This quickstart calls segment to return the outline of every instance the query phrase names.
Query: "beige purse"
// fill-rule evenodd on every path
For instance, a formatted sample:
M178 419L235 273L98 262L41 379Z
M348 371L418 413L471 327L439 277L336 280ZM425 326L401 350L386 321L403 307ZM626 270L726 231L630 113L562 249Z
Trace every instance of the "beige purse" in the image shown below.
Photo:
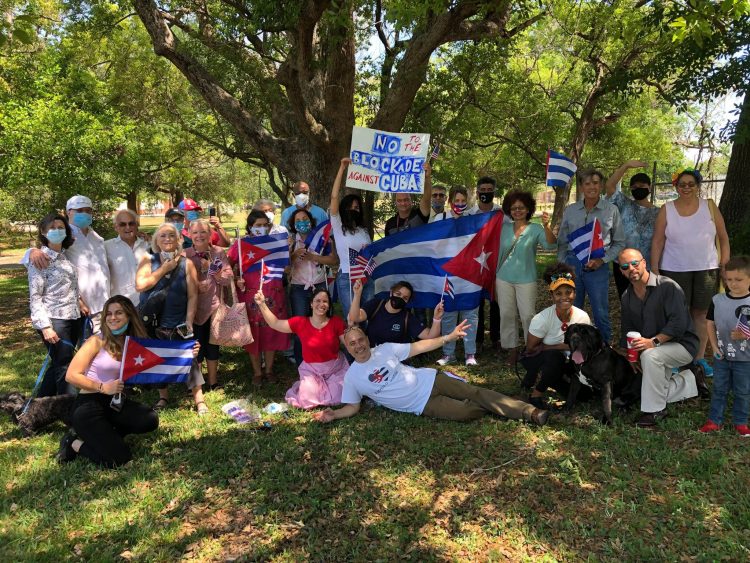
M245 303L238 301L234 280L230 283L231 289L232 305L225 304L225 287L220 293L220 303L211 320L210 335L209 343L222 346L239 347L252 343L253 340ZM242 272L241 252L239 252L240 270Z

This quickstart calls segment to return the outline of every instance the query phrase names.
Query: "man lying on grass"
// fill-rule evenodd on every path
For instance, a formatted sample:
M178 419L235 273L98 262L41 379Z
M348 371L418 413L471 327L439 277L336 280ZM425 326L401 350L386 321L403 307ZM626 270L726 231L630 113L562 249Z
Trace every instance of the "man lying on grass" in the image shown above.
M371 349L368 338L359 326L351 326L344 334L346 348L354 359L345 376L342 395L343 407L336 410L328 409L315 414L316 421L325 422L353 416L359 412L362 399L365 395L383 406L393 410L444 419L463 421L477 419L489 413L508 418L528 421L541 426L547 421L549 411L538 409L525 402L513 399L494 391L471 385L452 375L429 368L416 368L400 363L408 358L437 349L449 341L455 341L465 336L468 322L464 320L448 335L407 344L386 343Z

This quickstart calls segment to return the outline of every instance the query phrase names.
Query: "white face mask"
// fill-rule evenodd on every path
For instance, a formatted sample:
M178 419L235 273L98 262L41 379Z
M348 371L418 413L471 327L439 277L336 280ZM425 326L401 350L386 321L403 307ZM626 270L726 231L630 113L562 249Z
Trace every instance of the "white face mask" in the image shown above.
M273 223L275 216L274 212L270 211L266 211L265 214L269 221L269 223Z
M269 228L265 226L255 227L251 227L250 231L253 236L263 236L267 234L269 230Z
M161 260L164 261L173 260L176 254L176 252L169 252L163 251L159 254L161 255Z
M301 193L295 196L295 205L300 208L302 208L306 207L309 202L309 195L305 193Z

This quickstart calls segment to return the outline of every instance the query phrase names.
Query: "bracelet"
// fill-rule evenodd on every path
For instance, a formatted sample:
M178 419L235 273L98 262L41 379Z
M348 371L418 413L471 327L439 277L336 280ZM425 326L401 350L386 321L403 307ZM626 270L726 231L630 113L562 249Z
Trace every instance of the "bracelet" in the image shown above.
M442 317L440 318L433 318L433 322L440 322L442 321Z

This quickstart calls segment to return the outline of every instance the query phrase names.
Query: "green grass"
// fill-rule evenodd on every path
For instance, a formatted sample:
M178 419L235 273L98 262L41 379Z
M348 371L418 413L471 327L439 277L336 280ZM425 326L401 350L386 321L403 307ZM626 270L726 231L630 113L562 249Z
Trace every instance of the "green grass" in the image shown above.
M571 417L557 416L542 430L490 417L468 424L438 421L373 408L350 420L321 427L302 411L270 418L274 430L264 434L240 429L220 413L222 403L251 394L245 354L231 349L225 353L220 373L226 388L206 396L212 414L200 420L190 408L190 400L177 385L172 389L178 405L163 414L158 432L128 439L136 457L128 466L112 471L100 470L81 460L60 467L52 460L64 428L58 425L28 440L1 413L0 422L0 561L233 559L250 560L389 561L393 560L540 561L573 560L747 560L750 531L750 478L747 470L748 444L727 431L708 437L695 432L705 415L706 403L673 405L665 425L655 432L639 430L632 426L633 413L619 413L612 428L598 424L598 404L584 405ZM21 273L0 274L0 392L30 389L43 356L41 343L29 327L25 278ZM473 381L511 394L517 391L517 378L487 351L475 370L456 369ZM264 388L252 398L261 405L279 399L296 376L284 361L278 362L284 384ZM156 396L149 391L141 399L151 402Z

